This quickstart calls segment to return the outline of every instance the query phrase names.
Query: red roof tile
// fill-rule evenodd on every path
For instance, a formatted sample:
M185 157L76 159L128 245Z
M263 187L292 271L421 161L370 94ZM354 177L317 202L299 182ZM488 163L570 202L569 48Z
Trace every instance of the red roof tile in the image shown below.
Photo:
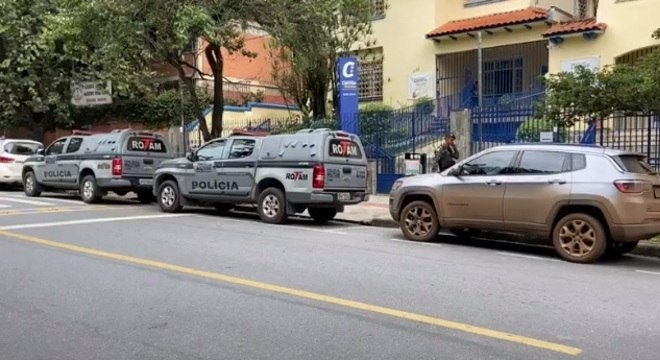
M550 29L543 34L544 37L574 33L578 33L590 31L604 31L607 26L605 23L597 23L595 18L577 21L572 21L561 23L556 24Z
M437 28L426 35L427 38L437 37L438 36L454 34L499 27L510 25L523 24L531 22L547 20L549 16L549 10L535 7L528 7L528 8L500 13L496 13L478 17L450 21Z

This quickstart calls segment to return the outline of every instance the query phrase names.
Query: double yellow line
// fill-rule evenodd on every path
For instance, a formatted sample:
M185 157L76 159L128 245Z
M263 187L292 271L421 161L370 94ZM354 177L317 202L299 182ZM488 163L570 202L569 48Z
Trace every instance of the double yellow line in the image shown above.
M480 336L519 344L573 356L579 355L583 351L579 348L486 328L410 312L322 294L242 278L228 275L141 258L65 243L48 240L32 236L0 230L0 236L73 252L145 267L167 271L236 285L285 295L382 315Z

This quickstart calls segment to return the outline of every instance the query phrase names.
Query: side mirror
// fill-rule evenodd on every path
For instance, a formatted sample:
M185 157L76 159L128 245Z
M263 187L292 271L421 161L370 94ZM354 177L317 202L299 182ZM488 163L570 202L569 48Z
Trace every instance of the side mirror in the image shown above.
M458 167L453 169L448 172L447 175L456 177L460 177L461 173L462 175L463 167L461 166Z
M43 148L39 148L38 150L37 148L36 154L39 155L44 155L44 150Z
M192 162L194 162L196 161L196 157L195 152L188 152L186 155L186 159Z

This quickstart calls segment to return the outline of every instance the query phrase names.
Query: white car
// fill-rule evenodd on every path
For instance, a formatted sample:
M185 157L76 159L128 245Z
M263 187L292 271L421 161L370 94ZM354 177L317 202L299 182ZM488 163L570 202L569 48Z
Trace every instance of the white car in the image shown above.
M0 139L0 185L22 185L22 175L23 163L27 158L36 154L39 149L43 149L43 144L37 141L20 139Z

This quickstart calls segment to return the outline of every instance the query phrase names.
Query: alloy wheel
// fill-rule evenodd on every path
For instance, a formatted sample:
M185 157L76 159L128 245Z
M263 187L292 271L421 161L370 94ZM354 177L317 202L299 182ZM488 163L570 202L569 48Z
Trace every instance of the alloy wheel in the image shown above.
M566 252L568 255L576 257L583 257L589 255L598 241L596 232L592 226L586 221L579 219L574 219L564 224L559 231L559 239L562 250Z

